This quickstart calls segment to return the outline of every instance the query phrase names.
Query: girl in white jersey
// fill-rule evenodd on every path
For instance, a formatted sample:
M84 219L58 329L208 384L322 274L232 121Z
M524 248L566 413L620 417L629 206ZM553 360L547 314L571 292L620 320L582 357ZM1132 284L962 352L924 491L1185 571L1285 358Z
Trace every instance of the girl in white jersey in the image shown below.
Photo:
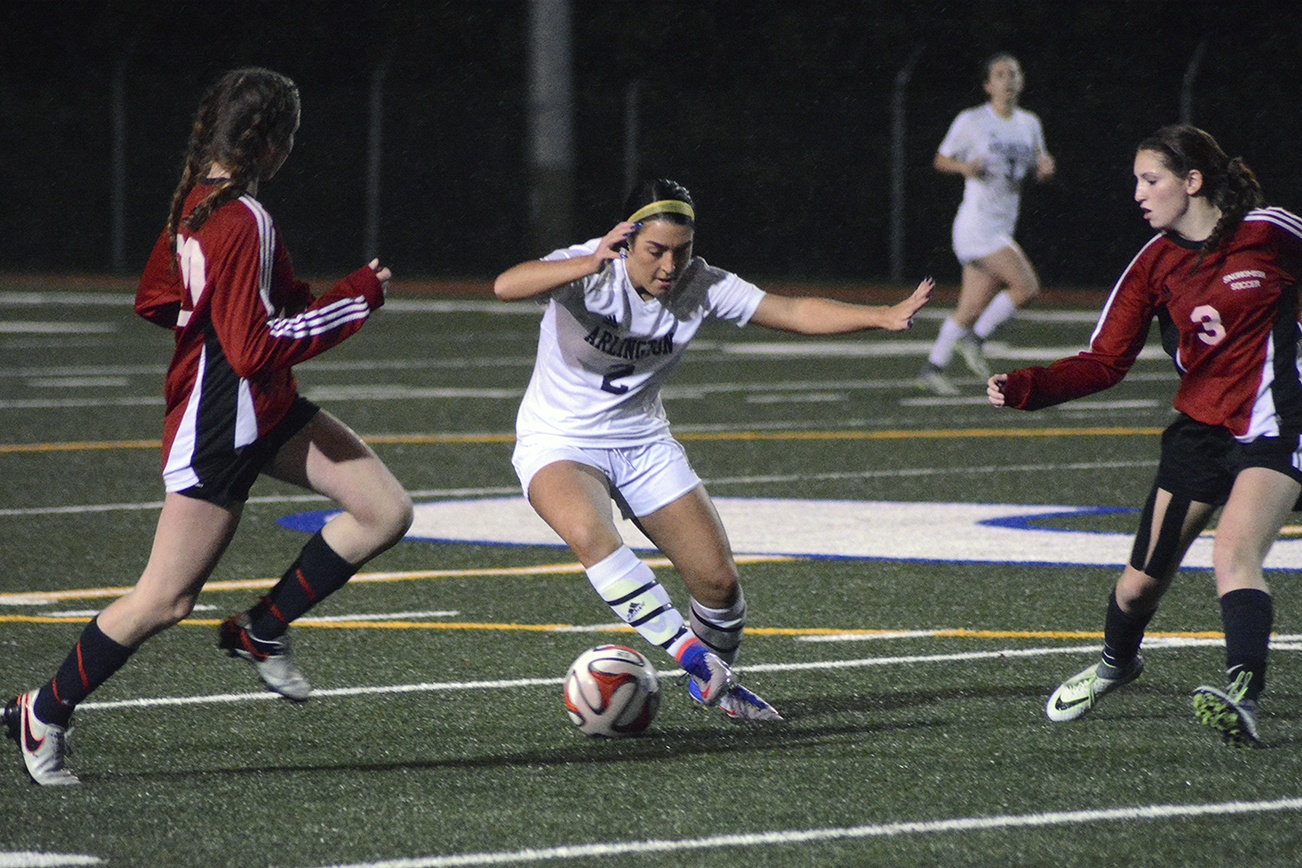
M938 172L961 175L965 180L963 198L952 227L952 246L963 269L957 309L945 321L918 378L918 386L942 395L958 395L958 390L944 374L956 347L971 370L984 380L992 374L981 346L993 332L1039 293L1039 279L1025 254L1012 237L1020 206L1020 191L1025 178L1033 173L1038 181L1048 180L1055 172L1055 162L1046 150L1041 123L1036 115L1017 106L1025 82L1017 59L1001 52L986 60L984 88L989 102L961 112L953 122L933 161Z
M536 365L517 419L517 442L513 462L531 505L573 550L601 598L646 640L666 650L689 673L688 690L698 703L719 707L734 720L780 721L776 709L736 683L730 664L736 661L747 610L728 539L707 493L669 429L659 391L703 322L717 318L742 327L749 322L802 334L844 333L877 328L903 331L930 297L932 282L925 280L909 298L889 308L857 305L816 298L788 298L773 295L692 255L695 225L693 201L684 187L664 179L641 183L626 203L628 217L599 238L511 267L496 279L493 290L502 301L533 299L544 305ZM650 569L625 545L613 521L612 497L677 568L690 595L690 628Z

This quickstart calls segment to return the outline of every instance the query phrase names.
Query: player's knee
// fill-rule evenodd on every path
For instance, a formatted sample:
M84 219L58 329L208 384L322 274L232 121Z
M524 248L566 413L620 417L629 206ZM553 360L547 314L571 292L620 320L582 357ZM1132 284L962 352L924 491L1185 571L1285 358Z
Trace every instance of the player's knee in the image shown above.
M1248 587L1253 587L1261 580L1264 555L1255 546L1236 544L1228 538L1218 536L1213 548L1212 563L1218 589Z
M1010 293L1018 307L1024 306L1040 294L1041 290L1040 282L1033 274L1009 286Z
M1115 597L1118 605L1124 612L1135 616L1149 614L1155 611L1169 583L1132 566L1124 571L1114 590Z
M192 613L197 598L192 595L184 595L178 597L150 600L139 611L138 623L143 626L147 635L154 635L178 624Z
M690 582L685 580L693 597L703 604L712 608L725 608L734 604L740 595L739 577L735 570L723 566L694 576Z
M372 508L369 523L382 545L389 546L401 539L410 528L414 520L414 509L410 496L404 491L400 489L387 497L380 499Z

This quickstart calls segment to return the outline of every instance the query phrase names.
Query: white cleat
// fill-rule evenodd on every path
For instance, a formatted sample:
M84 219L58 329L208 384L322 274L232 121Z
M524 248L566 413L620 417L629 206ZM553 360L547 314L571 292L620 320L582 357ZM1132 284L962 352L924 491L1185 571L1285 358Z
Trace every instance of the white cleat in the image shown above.
M1137 655L1117 678L1107 678L1098 674L1101 662L1086 668L1060 685L1049 698L1046 707L1046 715L1053 722L1063 722L1078 719L1090 711L1102 696L1138 678L1144 667L1143 659Z
M218 647L227 652L229 656L242 658L252 665L260 679L268 689L294 702L305 702L311 694L311 686L294 661L287 635L273 641L260 640L250 633L247 615L242 613L230 617L219 626Z
M21 752L26 773L34 783L45 786L75 785L80 783L79 779L66 769L65 760L69 752L68 739L70 728L44 723L37 718L32 708L38 691L34 689L17 697L4 707L3 716L7 737L17 742Z

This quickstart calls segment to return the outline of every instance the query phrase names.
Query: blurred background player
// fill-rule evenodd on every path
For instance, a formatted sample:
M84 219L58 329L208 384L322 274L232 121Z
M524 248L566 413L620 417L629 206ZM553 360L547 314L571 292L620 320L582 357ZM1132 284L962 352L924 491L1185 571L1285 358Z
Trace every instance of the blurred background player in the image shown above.
M704 321L719 320L808 334L907 329L933 288L926 280L905 300L889 308L855 305L817 298L790 298L773 295L693 255L695 212L689 191L671 180L643 181L629 196L624 219L603 236L514 266L497 277L493 290L502 301L534 300L544 307L535 367L517 417L517 443L512 460L530 504L574 552L599 596L646 640L670 653L689 675L688 689L695 702L720 708L735 720L780 721L772 705L736 683L731 669L741 644L747 609L728 538L706 490L670 431L659 393ZM690 596L689 627L650 568L624 543L614 522L612 499L676 567Z
M166 493L148 562L135 587L93 618L50 682L9 702L2 713L9 737L18 742L28 776L43 786L79 783L65 765L68 729L75 706L122 667L144 641L185 618L235 532L252 484L261 472L329 497L344 509L306 544L278 584L254 606L220 625L218 647L251 663L267 687L294 701L306 700L311 687L293 662L285 633L289 623L347 581L361 564L394 544L410 526L413 508L405 491L369 447L337 419L299 396L291 368L350 337L382 303L391 272L373 260L315 300L307 285L296 279L274 223L255 197L260 182L272 178L292 151L300 114L299 93L292 80L267 69L249 68L227 72L205 96L196 114L182 176L174 194L168 226L160 236L140 281L135 309L141 316L174 332L176 348L166 375L163 468Z
M970 369L983 380L992 375L981 345L998 328L1038 294L1040 286L1035 270L1013 236L1020 205L1021 187L1028 174L1043 182L1054 176L1055 162L1046 150L1040 118L1017 105L1025 83L1020 65L1011 54L997 53L985 62L983 87L989 98L988 103L962 111L951 125L934 158L935 170L964 177L964 193L952 227L952 247L962 267L960 293L956 309L944 322L917 381L918 386L941 395L956 395L959 389L944 375L956 347Z
M1198 686L1192 697L1197 720L1232 743L1258 745L1257 703L1264 684L1274 605L1263 572L1264 559L1302 493L1302 375L1299 368L1299 281L1302 277L1302 219L1280 208L1265 208L1258 180L1239 158L1230 160L1210 135L1189 125L1166 127L1139 144L1134 162L1135 198L1147 222L1159 233L1142 248L1115 285L1086 351L1045 368L1028 368L990 378L987 391L991 404L1033 410L1094 393L1120 382L1144 345L1155 316L1182 377L1173 404L1179 415L1163 434L1158 473L1141 518L1131 556L1107 601L1102 659L1064 682L1049 698L1045 712L1052 721L1075 720L1088 712L1103 695L1136 679L1145 666L1139 652L1144 633L1189 546L1223 505L1214 540L1213 565L1225 636L1227 687Z

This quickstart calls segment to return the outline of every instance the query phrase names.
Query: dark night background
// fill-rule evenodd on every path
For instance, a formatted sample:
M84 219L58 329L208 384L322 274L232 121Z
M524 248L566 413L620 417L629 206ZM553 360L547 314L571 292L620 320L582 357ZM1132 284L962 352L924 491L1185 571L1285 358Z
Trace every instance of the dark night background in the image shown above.
M1028 81L1021 105L1039 114L1060 170L1055 182L1026 190L1018 236L1049 287L1108 286L1150 232L1131 201L1133 146L1158 126L1178 120L1182 79L1201 41L1206 49L1193 86L1192 120L1256 169L1271 203L1302 210L1302 45L1292 3L1188 0L974 0L970 2L776 2L572 0L576 155L574 242L601 234L623 216L625 92L636 80L640 97L639 175L671 176L691 188L699 209L698 254L754 280L874 281L889 274L890 95L896 74L916 49L923 51L908 89L906 275L957 279L948 229L960 196L960 180L932 172L930 159L957 110L981 102L979 62L999 48L1019 55ZM198 98L220 71L242 64L268 65L295 78L303 94L304 117L294 156L260 196L274 214L301 273L335 276L362 264L368 88L371 73L387 54L380 252L399 276L486 279L516 261L544 253L529 242L526 131L527 4L522 0L346 2L8 2L0 6L0 272L111 272L110 83L119 63L127 69L126 273L138 270L163 222Z

